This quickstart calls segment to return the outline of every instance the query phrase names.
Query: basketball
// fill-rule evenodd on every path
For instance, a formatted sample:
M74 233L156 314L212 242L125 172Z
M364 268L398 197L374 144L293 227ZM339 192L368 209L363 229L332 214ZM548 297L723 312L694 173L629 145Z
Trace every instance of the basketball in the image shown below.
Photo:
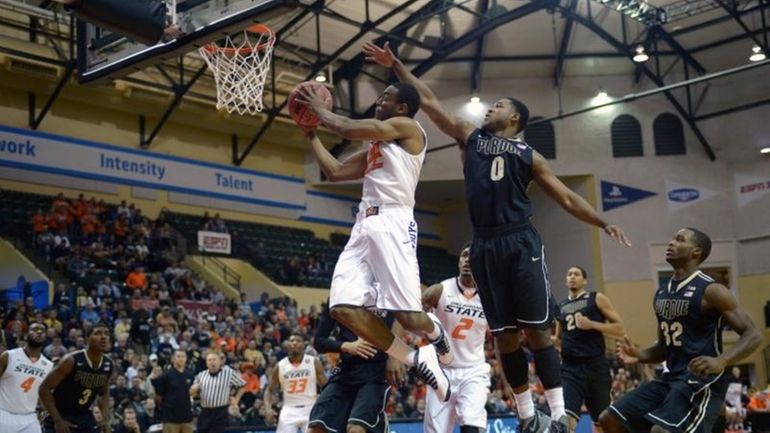
M304 82L297 85L290 93L288 101L288 107L290 115L297 124L303 127L315 127L319 126L321 122L319 117L306 105L301 102L297 99L300 95L300 89L305 87L307 92L314 92L322 95L326 103L326 108L331 109L333 105L333 101L331 93L327 87L321 84L313 82Z

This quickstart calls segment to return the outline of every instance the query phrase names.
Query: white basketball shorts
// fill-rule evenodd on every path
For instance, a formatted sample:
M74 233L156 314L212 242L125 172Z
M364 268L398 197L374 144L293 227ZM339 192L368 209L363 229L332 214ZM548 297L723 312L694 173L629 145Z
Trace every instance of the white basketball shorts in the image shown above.
M330 299L330 307L341 305L348 305L370 307L393 311L422 311L419 269L416 253L418 227L413 215L413 209L405 206L378 206L376 211L359 210L350 238L337 262L331 284Z
M41 428L40 423L35 413L27 414L15 414L0 408L0 430L5 433L41 433Z
M312 403L304 406L285 406L281 409L276 429L276 433L295 433L299 432L304 433L308 427L310 413L312 408Z
M481 365L467 368L445 368L452 390L450 400L445 403L438 398L432 388L428 387L426 402L426 414L424 424L425 433L451 433L456 425L461 426L472 426L487 429L487 413L485 407L489 393L490 383L489 366L486 362Z

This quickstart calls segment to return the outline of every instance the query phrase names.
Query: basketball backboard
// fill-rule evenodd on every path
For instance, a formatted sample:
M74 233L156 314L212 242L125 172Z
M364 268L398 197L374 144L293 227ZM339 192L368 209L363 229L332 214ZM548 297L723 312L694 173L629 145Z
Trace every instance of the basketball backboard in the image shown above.
M227 34L240 31L254 23L269 23L269 19L284 16L299 5L299 0L166 0L171 17L186 34L175 40L150 46L132 41L122 36L102 29L92 24L79 20L77 32L78 50L78 79L81 84L103 79L112 79L124 76L153 64L178 57L207 43L223 38Z

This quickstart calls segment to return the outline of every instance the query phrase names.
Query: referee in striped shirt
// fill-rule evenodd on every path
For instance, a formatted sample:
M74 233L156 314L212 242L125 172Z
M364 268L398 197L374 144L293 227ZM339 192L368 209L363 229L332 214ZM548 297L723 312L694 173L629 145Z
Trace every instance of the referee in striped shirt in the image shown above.
M223 356L217 352L209 351L206 356L207 369L197 374L193 385L190 389L190 395L194 397L199 396L202 409L198 421L198 433L221 433L228 426L230 413L238 415L238 407L241 397L245 391L245 382L235 370L228 366L223 364ZM236 390L235 395L231 397L232 390Z

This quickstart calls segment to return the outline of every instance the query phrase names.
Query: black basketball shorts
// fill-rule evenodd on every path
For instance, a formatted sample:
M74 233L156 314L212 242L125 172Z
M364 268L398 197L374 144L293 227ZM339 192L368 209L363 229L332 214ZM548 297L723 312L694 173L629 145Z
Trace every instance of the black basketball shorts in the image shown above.
M689 373L677 375L665 375L661 378L643 384L611 405L608 410L621 421L630 432L649 432L653 424L657 425L672 433L711 433L712 427L718 416L725 397L727 384L724 373L716 378L707 379Z
M385 408L387 401L389 387L388 383L367 383L356 385L349 385L338 382L329 382L318 397L311 411L308 425L322 427L329 432L345 432L348 424L355 424L365 428L368 433L389 433L388 420Z
M568 361L562 361L562 380L566 411L572 418L580 419L581 405L585 404L594 423L598 423L599 415L610 405L610 396L611 382L609 362L603 355L596 358L586 360L582 362Z
M470 251L470 263L490 330L495 333L522 328L546 329L550 327L556 310L550 291L547 268L543 245L539 235L531 224L499 227L488 229L475 229Z

